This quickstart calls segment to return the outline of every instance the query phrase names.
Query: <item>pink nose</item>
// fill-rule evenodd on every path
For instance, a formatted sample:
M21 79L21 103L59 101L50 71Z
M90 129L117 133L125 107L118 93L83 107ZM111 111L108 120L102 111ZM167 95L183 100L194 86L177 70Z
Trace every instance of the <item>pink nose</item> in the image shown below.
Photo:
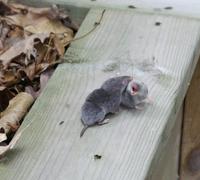
M153 104L153 100L151 98L147 97L144 101L144 102L149 104Z

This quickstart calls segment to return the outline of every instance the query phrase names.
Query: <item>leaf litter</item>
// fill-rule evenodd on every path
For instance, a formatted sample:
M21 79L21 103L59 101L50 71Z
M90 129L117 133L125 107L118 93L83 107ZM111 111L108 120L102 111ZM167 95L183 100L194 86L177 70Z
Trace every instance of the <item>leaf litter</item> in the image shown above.
M8 150L12 149L21 135L21 132L16 133L24 117L37 97L38 97L56 68L57 64L61 63L61 60L64 55L66 49L71 41L73 41L74 35L77 31L79 27L63 10L60 10L55 4L51 7L39 8L32 7L20 4L10 3L6 1L0 1L0 157L5 154Z

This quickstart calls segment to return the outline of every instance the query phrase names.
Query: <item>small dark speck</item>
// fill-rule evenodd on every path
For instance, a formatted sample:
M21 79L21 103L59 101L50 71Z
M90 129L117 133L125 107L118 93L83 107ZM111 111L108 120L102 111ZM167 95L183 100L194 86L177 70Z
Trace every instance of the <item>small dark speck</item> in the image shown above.
M65 122L63 121L59 122L59 125L61 125Z
M169 6L168 6L163 9L168 10L170 10L174 8L170 6Z
M155 22L156 27L157 26L159 26L163 23L159 22Z
M101 25L100 24L99 22L95 22L94 25L95 26Z
M102 158L102 156L101 155L95 154L94 157L95 160L98 160Z
M90 0L94 2L95 1L97 0Z
M128 8L132 9L136 9L137 8L133 5L129 5Z

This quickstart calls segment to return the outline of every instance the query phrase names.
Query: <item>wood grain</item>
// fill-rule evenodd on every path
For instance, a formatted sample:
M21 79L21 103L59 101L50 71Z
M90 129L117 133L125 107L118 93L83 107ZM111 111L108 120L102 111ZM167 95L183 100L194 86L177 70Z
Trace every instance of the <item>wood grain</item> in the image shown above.
M171 133L169 140L159 148L161 152L160 155L155 155L155 158L158 159L154 161L155 163L154 165L152 164L149 170L148 177L144 180L178 180L179 176L178 172L179 166L179 157L180 143L181 129L183 114L183 107L181 107L181 108L176 119L175 125L172 130Z
M200 171L195 172L191 172L189 165L188 160L192 151L198 148L199 148L200 142L200 123L199 119L200 115L200 98L199 94L200 86L200 60L198 63L187 94L185 101L185 107L183 131L183 135L181 157L181 180L199 180L200 178ZM200 159L197 156L196 159ZM200 166L199 169L200 170Z
M25 131L16 147L8 154L4 162L0 164L0 179L7 180L72 180L102 180L144 180L148 175L150 166L156 162L156 156L160 155L160 148L169 141L172 130L176 124L175 120L181 105L195 66L199 55L200 21L170 16L154 15L112 9L105 12L102 23L95 31L85 38L74 42L68 50L65 59L65 63L59 66L42 94L37 100L25 120L21 129L32 123ZM146 107L144 111L123 110L118 114L112 117L110 123L104 126L89 128L81 140L79 136L82 126L80 119L80 108L89 92L98 87L109 77L126 74L135 76L145 82L149 88L149 94L155 103ZM85 19L76 37L78 37L90 30L101 15L102 9L95 8L91 10ZM98 160L93 159L95 154L103 156ZM156 21L162 22L162 26L155 26ZM62 125L58 125L61 121L65 121Z

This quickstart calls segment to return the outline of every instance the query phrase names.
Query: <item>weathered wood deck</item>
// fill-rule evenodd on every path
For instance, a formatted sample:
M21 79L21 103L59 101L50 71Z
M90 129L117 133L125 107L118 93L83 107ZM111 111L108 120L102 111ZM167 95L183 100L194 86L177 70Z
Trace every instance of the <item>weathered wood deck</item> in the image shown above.
M198 19L146 12L144 13L126 9L110 8L114 2L110 1L110 5L106 10L101 24L95 31L85 38L72 43L65 56L65 63L60 65L49 82L44 92L37 100L23 123L22 128L31 122L16 146L6 157L0 165L0 179L5 180L74 180L102 180L133 180L154 179L172 180L177 178L176 170L169 176L165 175L155 176L159 169L164 166L160 159L164 151L170 157L174 152L166 150L172 148L178 151L178 135L181 120L176 119L187 89L199 55L200 23ZM86 96L95 88L99 87L102 82L108 78L119 74L136 76L147 83L150 90L150 96L155 102L143 111L136 111L124 110L117 115L111 118L111 122L105 126L90 128L80 140L79 134L82 128L80 120L80 108ZM86 16L76 37L78 37L89 31L100 17L103 9L108 4L106 3L98 7L93 7ZM83 1L57 1L57 3L88 7L95 2ZM103 157L99 160L94 160L95 153ZM176 169L177 157L172 162ZM161 26L156 26L155 22L161 22ZM65 121L62 125L58 125L61 121ZM174 135L176 140L172 141Z

